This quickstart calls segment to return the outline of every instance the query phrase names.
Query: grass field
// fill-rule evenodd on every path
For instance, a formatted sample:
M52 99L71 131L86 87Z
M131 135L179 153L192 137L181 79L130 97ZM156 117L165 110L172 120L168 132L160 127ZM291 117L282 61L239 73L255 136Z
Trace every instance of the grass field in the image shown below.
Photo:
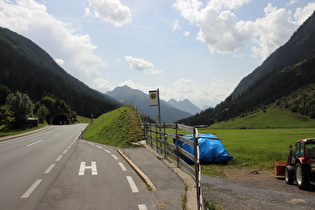
M214 124L209 127L215 129L241 129L274 128L315 128L315 119L310 119L303 115L297 113L293 113L286 110L269 108L264 111L258 111L244 117L240 117Z
M270 109L270 108L265 111L259 111L245 117L233 119L228 121L215 124L206 129L198 129L200 133L211 133L217 136L221 141L227 150L227 151L235 158L226 165L203 165L203 173L210 175L220 175L219 171L223 168L236 167L247 167L257 169L263 169L272 170L274 166L274 161L286 161L289 151L289 145L293 146L297 140L308 138L315 138L315 119L310 119L302 115L279 109Z
M83 138L88 140L93 141L104 144L120 147L131 147L131 143L139 141L143 138L143 131L141 128L140 120L138 117L136 110L129 106L125 106L120 108L102 115L93 121L86 129L84 133Z

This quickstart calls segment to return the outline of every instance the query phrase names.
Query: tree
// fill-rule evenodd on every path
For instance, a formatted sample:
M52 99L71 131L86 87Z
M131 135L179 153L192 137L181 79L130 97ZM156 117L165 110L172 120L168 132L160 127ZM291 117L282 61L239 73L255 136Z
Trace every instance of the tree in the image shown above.
M46 117L49 113L49 111L45 105L43 103L39 108L37 112L37 116L39 119L40 123L43 123Z
M33 107L32 103L30 99L27 94L22 94L21 92L17 91L17 92L9 94L7 97L6 102L7 107L8 105L9 110L13 112L13 117L15 118L14 120L13 127L18 128L19 128L26 124L27 117L32 114Z
M8 106L0 106L0 129L4 129L9 128L11 124L14 120L13 113L14 112L10 111Z

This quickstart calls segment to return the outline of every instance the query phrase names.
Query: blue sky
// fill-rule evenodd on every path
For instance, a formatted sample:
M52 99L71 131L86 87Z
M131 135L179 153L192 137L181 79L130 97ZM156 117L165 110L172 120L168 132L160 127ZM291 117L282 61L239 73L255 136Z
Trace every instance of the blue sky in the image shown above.
M0 26L8 28L30 39L46 51L69 73L91 87L104 93L118 86L127 85L132 88L138 89L146 93L159 87L161 99L168 100L172 98L179 100L188 99L198 106L214 106L224 100L234 89L241 79L253 71L271 53L286 42L294 32L315 10L315 1L298 0L164 0L34 0L0 0Z

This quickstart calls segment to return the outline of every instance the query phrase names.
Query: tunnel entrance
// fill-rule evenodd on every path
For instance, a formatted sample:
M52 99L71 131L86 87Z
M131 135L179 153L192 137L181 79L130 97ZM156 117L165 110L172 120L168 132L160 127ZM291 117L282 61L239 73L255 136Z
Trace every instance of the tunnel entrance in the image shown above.
M50 124L55 125L60 125L71 124L71 120L70 116L69 116L65 113L58 113L56 114L55 114L51 117L49 121L50 121Z

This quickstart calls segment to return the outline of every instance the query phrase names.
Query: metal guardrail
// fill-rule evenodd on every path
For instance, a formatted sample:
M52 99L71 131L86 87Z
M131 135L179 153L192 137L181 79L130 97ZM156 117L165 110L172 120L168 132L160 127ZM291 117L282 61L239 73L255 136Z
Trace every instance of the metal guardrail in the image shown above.
M177 167L183 167L188 170L192 175L193 173L196 185L197 198L198 210L203 208L203 203L200 180L201 174L199 157L198 138L198 132L197 128L175 123L154 124L150 123L143 124L145 130L145 134L148 146L155 147L158 153L164 155L164 158L172 161L176 160ZM175 140L179 140L189 145L194 148L194 155L193 155L186 151L177 144L175 144ZM193 135L194 142L183 137L182 136L183 131L188 132ZM190 161L194 162L194 169L188 164L186 163L185 159L189 159ZM166 129L174 129L174 132L168 133L167 134ZM168 137L169 138L173 139L173 144L167 141Z

